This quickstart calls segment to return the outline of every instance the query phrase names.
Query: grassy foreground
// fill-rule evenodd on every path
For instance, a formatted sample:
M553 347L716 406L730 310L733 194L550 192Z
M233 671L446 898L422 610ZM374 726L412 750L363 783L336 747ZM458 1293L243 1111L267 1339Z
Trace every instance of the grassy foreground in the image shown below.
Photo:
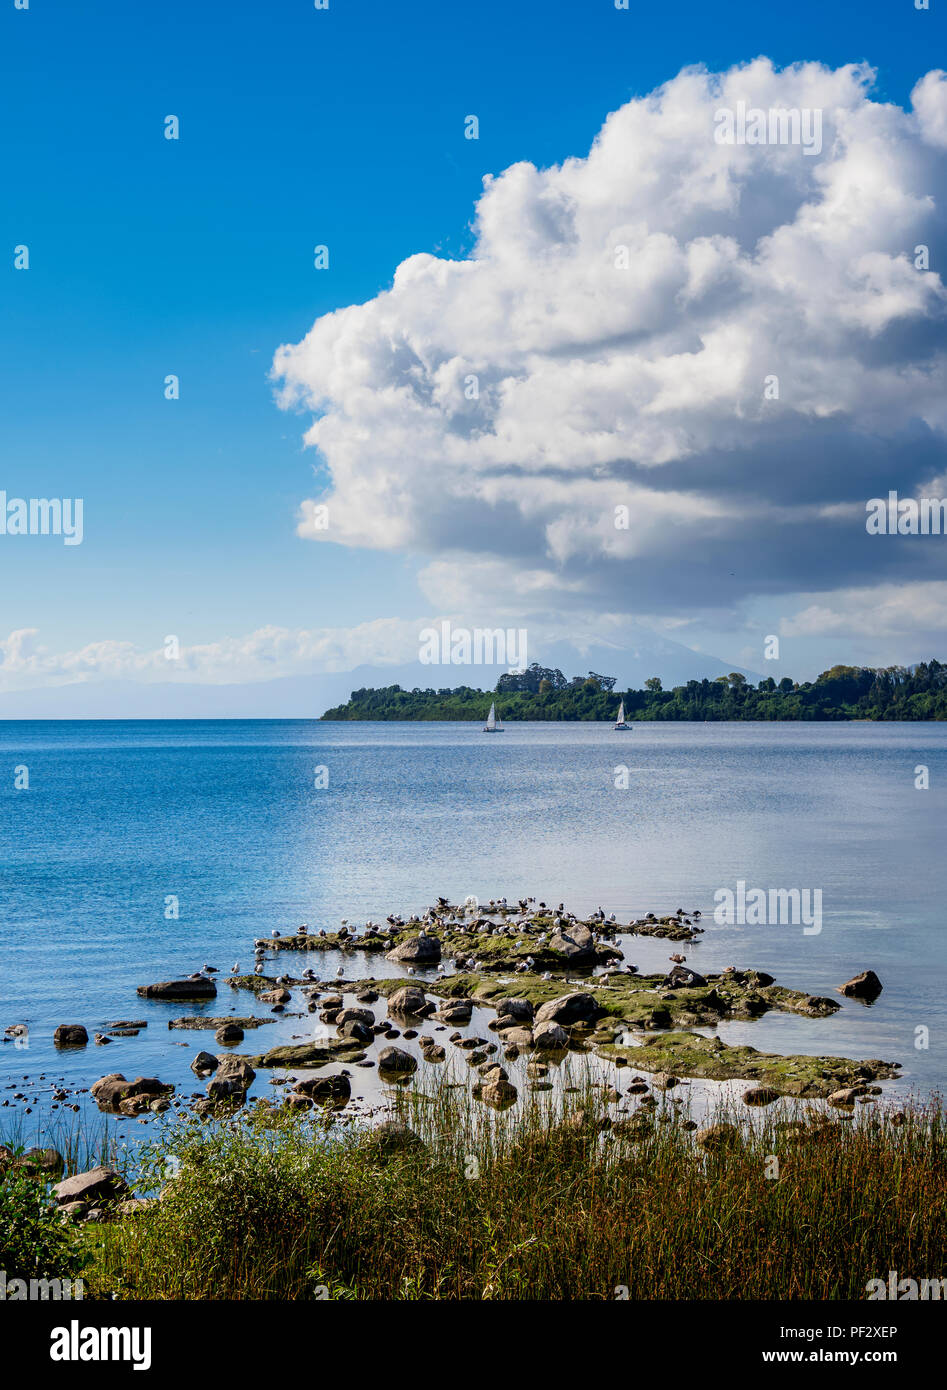
M124 1220L83 1229L93 1263L85 1272L88 1292L146 1299L686 1299L864 1299L866 1282L895 1269L916 1279L941 1277L947 1269L947 1142L940 1108L914 1109L894 1116L865 1107L854 1117L833 1118L802 1105L753 1115L718 1114L716 1137L701 1141L669 1104L605 1123L601 1090L568 1096L569 1109L553 1118L540 1095L517 1117L496 1113L445 1087L432 1095L399 1097L400 1119L421 1142L410 1143L401 1131L362 1135L314 1130L311 1121L261 1108L215 1126L191 1122L169 1128L148 1158L152 1183L163 1191L160 1202Z

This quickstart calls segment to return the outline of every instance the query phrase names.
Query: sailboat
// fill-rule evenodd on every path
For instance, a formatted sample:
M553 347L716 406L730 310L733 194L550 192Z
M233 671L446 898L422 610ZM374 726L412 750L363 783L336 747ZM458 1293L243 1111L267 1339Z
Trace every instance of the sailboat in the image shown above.
M492 701L485 725L483 727L483 732L504 732L502 724L496 717L495 702Z
M624 703L622 699L615 724L613 729L617 731L627 730L629 727L625 719Z

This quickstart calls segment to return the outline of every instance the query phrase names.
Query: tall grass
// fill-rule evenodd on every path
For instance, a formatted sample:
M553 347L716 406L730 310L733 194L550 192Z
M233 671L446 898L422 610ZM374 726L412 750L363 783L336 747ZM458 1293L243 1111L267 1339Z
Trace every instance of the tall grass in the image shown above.
M104 1231L91 1286L126 1297L169 1299L361 1298L366 1299L507 1299L864 1298L866 1282L893 1269L917 1279L947 1275L947 1147L942 1111L936 1106L914 1108L899 1125L879 1111L841 1122L798 1106L796 1128L787 1128L787 1114L718 1113L713 1122L740 1124L737 1142L707 1153L671 1106L635 1118L630 1135L602 1126L602 1093L587 1087L557 1110L537 1095L516 1113L496 1114L454 1089L400 1095L397 1118L422 1139L423 1147L384 1152L371 1133L338 1134L293 1116L248 1113L226 1124L170 1126L149 1156L145 1182L163 1187L161 1203Z

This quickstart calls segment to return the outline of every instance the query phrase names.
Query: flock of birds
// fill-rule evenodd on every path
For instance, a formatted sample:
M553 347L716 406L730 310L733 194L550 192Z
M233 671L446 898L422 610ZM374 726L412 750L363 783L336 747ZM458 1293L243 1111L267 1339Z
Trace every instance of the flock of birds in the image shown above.
M438 897L435 904L423 913L406 916L388 914L385 926L368 918L361 937L397 936L406 929L417 928L417 935L423 939L429 931L476 936L506 936L519 947L531 941L538 950L547 945L554 935L580 925L590 928L594 942L602 939L607 930L619 927L616 913L607 915L601 905L584 920L566 910L563 901L553 908L535 897L519 898L512 907L504 896L482 905L474 898L468 898L462 906L454 906L446 897ZM265 974L266 940L257 940L254 949L254 975ZM543 929L534 939L523 936L537 916L552 919L552 929ZM460 954L453 959L453 968L459 972L477 969L477 958ZM531 973L536 964L535 956L529 955L515 966L516 973ZM338 938L356 937L347 918L341 918ZM319 977L310 967L302 971L302 979L309 983ZM698 920L701 915L699 909L687 914L679 908L676 916L683 920L688 916ZM310 934L309 923L302 923L291 934L297 936ZM683 965L687 958L678 952L668 958L674 965ZM215 967L205 964L195 978L215 972ZM448 973L446 965L440 961L436 972L442 976ZM231 975L240 975L240 962L235 962L231 968ZM336 979L344 979L344 967L340 965L335 972ZM631 974L638 973L635 965L627 964L624 969ZM406 974L416 975L416 966L406 965ZM269 938L280 939L280 931L273 928ZM318 929L317 935L324 939L329 935L325 929ZM553 979L551 972L545 971L541 978L546 981ZM285 985L287 977L280 975L276 984ZM618 972L613 968L603 972L605 977ZM726 969L731 974L736 967L731 966Z

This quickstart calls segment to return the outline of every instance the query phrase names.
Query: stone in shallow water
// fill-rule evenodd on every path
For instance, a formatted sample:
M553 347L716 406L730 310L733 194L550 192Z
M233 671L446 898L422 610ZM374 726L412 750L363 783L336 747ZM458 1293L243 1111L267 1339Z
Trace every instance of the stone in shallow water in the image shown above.
M417 1070L417 1060L409 1053L396 1047L391 1046L381 1049L378 1058L378 1070L390 1073L409 1074Z
M779 1092L770 1087L763 1086L749 1088L743 1095L744 1103L751 1106L767 1106L779 1099Z

